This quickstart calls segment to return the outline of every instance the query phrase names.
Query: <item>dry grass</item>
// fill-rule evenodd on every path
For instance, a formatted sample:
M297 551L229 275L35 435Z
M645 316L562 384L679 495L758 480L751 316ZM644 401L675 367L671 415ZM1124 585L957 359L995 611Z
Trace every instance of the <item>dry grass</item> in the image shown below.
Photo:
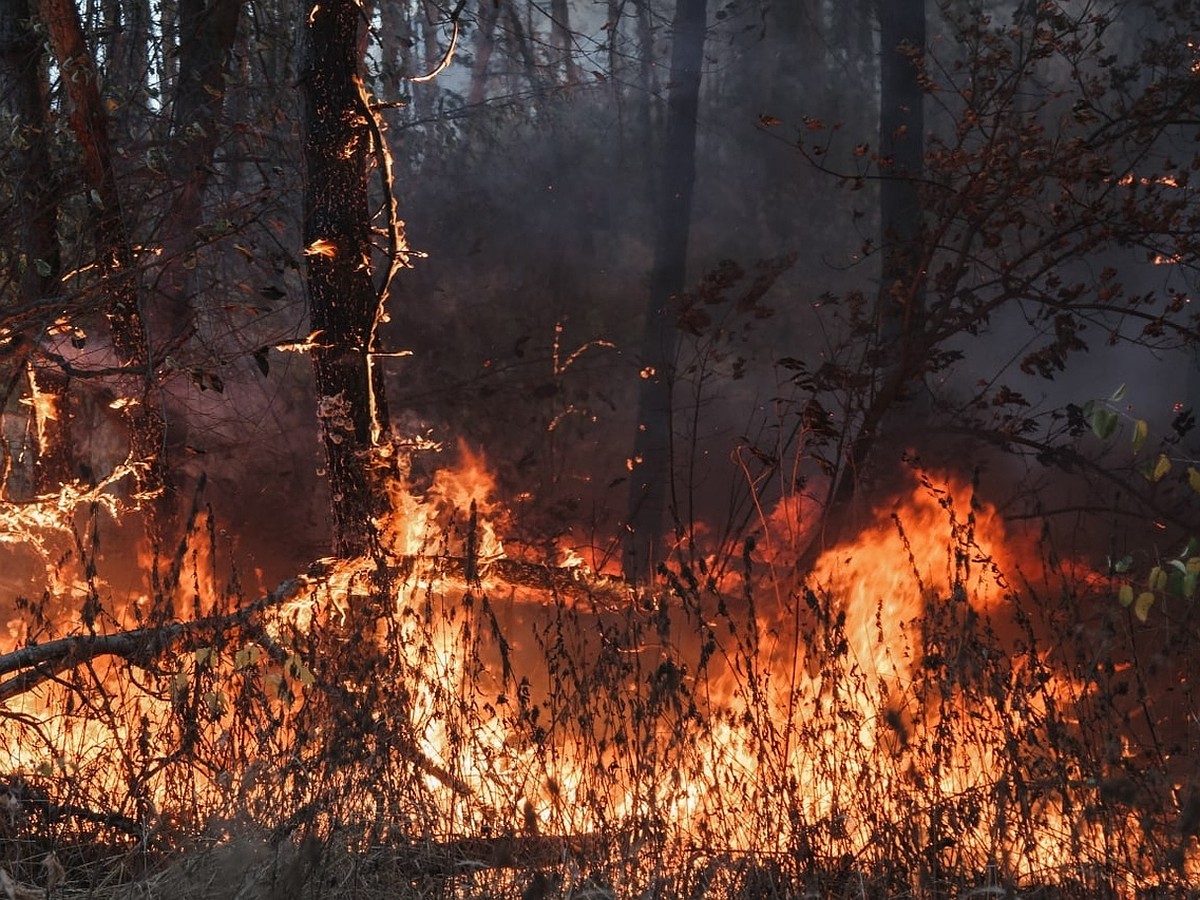
M296 601L258 621L133 661L93 660L8 709L5 750L14 762L2 849L12 884L45 890L45 854L54 851L65 876L54 896L167 898L820 897L1193 897L1200 802L1191 772L1198 740L1186 680L1196 634L1189 609L1140 629L1108 598L1091 596L1048 562L1014 588L949 513L944 533L948 591L940 594L916 561L900 580L921 599L921 617L900 615L885 595L848 617L839 584L786 586L750 570L718 589L697 572L676 570L662 589L634 594L611 584L439 557L336 570L315 578ZM193 613L237 607L243 597L211 588L205 554L195 554L180 581ZM976 590L993 592L986 610L973 599Z

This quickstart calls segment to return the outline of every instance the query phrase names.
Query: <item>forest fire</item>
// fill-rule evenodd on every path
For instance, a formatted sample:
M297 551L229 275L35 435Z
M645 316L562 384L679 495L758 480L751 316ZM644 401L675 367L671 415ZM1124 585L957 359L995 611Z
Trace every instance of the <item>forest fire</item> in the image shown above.
M81 614L64 583L36 609L41 630L15 629L2 654L10 673L21 650L73 639L89 662L52 678L34 665L29 688L9 703L4 768L45 793L71 786L52 806L106 812L109 824L149 837L175 821L227 835L288 820L325 831L366 823L374 841L408 840L419 808L424 840L485 862L487 841L521 839L527 847L587 847L602 837L624 866L651 878L643 853L715 853L782 867L802 879L878 875L896 855L925 859L926 870L887 875L902 882L965 879L962 885L1086 882L1119 852L1130 864L1123 889L1136 893L1143 847L1169 837L1172 808L1155 810L1146 794L1122 812L1100 799L1118 767L1139 758L1133 734L1112 726L1099 753L1090 706L1102 683L1079 670L1043 622L1020 611L1029 598L1013 582L1039 566L1037 549L1005 534L997 514L960 483L926 476L853 539L823 553L807 580L790 585L783 601L762 601L777 571L724 593L676 582L673 591L640 593L604 578L506 560L495 528L507 514L481 457L464 452L460 466L438 470L421 494L395 483L384 558L334 563L258 602L252 619L211 576L199 527L174 602L184 621L159 622L161 654L138 655L119 642L156 608L152 596L122 599L95 577L74 586L99 606ZM26 515L5 520L5 535L46 547ZM1182 878L1199 872L1193 844L1176 861ZM1163 798L1175 805L1185 785L1170 784ZM110 648L89 651L88 634Z
M0 21L0 745L0 895L265 900L297 896L471 900L1053 897L1057 900L1193 896L1200 879L1200 706L1194 688L1200 582L1200 319L1190 303L1200 272L1195 123L1200 4L1021 2L619 0L149 3L11 0Z

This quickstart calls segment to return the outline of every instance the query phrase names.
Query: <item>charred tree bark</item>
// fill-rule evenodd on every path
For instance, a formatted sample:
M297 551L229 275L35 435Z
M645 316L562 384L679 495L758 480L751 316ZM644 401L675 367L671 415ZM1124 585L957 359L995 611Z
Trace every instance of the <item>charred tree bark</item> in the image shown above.
M372 137L372 111L368 108L359 76L361 9L353 0L323 0L303 8L301 74L305 186L304 236L312 329L317 333L313 356L318 408L332 502L333 548L336 556L351 557L372 553L379 547L375 519L384 500L373 484L369 468L375 430L383 424L372 411L382 409L382 386L372 374L369 352L378 316L378 297L372 278L368 166Z
M672 450L672 393L677 332L672 305L673 297L684 288L695 171L695 147L702 60L707 24L707 0L677 0L674 22L670 84L655 253L646 318L628 514L624 542L624 573L628 579L643 579L664 556L661 543L670 497Z

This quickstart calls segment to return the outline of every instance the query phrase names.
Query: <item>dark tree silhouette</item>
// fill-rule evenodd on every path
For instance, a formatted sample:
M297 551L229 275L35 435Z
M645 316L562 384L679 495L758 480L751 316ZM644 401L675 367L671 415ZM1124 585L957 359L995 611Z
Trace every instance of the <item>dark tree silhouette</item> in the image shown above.
M624 572L629 579L644 577L663 556L661 541L666 513L670 507L673 361L678 336L671 298L684 289L695 171L696 129L707 18L707 0L678 0L674 17L670 83L658 222L641 360L642 379L638 402L629 509L624 540Z
M372 150L374 114L365 98L360 78L362 10L353 0L314 3L302 11L303 46L300 75L303 98L302 120L305 172L304 241L307 266L311 324L315 334L313 356L318 408L331 488L334 553L349 557L372 552L379 542L374 519L386 497L372 485L369 463L376 430L383 425L382 383L372 377L370 353L380 302L372 276L372 238L368 166Z
M55 292L61 272L60 253L56 232L60 203L58 176L54 171L50 153L50 123L46 101L49 89L43 45L35 32L29 0L5 0L0 5L0 96L18 131L12 171L7 173L14 193L11 221L5 223L16 238L21 268L16 302L18 309L34 309L48 302ZM39 493L51 491L70 476L64 414L46 415L46 410L34 410L42 419L39 426L43 446L34 468L32 489ZM60 398L65 386L61 373L36 365L29 355L34 344L24 336L17 349L30 379L37 379L37 389ZM19 368L15 366L11 378L19 378Z

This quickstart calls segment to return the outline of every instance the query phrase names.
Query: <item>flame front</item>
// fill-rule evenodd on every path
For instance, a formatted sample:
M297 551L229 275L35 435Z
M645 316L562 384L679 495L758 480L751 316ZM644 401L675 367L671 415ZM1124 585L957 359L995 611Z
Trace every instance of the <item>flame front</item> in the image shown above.
M557 836L569 846L619 856L632 883L654 879L656 860L718 854L770 859L796 873L888 872L893 859L922 860L916 870L891 873L896 889L919 891L971 872L972 883L1093 883L1116 868L1129 895L1162 875L1146 847L1171 834L1183 787L1164 768L1158 794L1113 799L1113 785L1143 759L1126 721L1103 714L1104 680L1053 640L1056 612L1028 613L1031 594L1048 589L1036 546L1005 533L997 514L962 484L926 482L878 514L855 538L824 553L803 583L761 564L763 579L718 591L681 576L668 591L639 594L598 576L507 560L497 530L505 515L483 458L462 451L458 468L438 470L418 493L397 482L385 528L390 563L354 561L297 582L283 599L224 633L199 628L158 660L104 659L8 702L16 722L4 746L8 768L47 783L72 783L89 803L153 830L169 817L208 830L303 821L332 833L355 822L372 841L447 842L482 836ZM165 601L109 599L110 615L64 611L36 637L121 631L151 620ZM195 573L166 606L205 621L228 621L238 606ZM1185 839L1176 863L1181 881L1199 874L1194 843ZM26 513L6 520L9 531L33 527ZM94 578L78 588L94 600L104 591ZM15 650L32 636L17 628L6 650ZM199 550L185 555L198 570L206 564Z

